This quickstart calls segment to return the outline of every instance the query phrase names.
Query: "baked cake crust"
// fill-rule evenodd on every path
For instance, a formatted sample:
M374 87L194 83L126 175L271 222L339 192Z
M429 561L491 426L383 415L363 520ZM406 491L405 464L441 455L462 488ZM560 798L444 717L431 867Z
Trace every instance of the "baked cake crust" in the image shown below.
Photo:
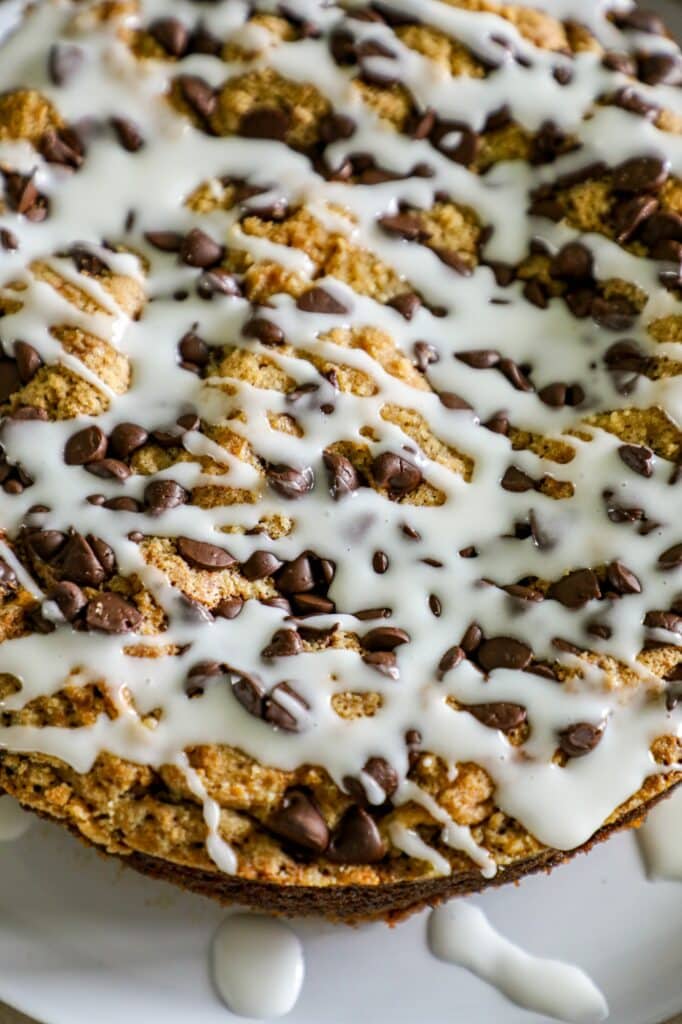
M661 21L624 0L505 4L492 0L221 2L142 0L48 0L16 6L0 50L0 641L0 788L136 869L220 900L339 919L398 918L419 906L547 869L633 823L682 780L680 725L682 370L682 57Z

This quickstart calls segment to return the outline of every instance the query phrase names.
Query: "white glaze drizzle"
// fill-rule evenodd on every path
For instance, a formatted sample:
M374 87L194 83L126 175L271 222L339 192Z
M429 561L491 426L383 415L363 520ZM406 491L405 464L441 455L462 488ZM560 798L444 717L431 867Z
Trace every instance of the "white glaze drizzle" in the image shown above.
M444 961L464 967L496 988L509 999L520 1006L570 1024L595 1024L608 1016L608 1006L601 992L581 969L563 962L532 956L499 934L492 926L481 909L465 901L457 900L431 911L428 923L428 939L432 954Z
M214 936L212 947L212 974L215 986L220 996L235 1015L261 1020L270 1020L288 1013L297 1002L304 978L304 962L301 942L292 929L282 922L255 914L237 913L227 917Z
M401 783L393 802L420 801L443 826L443 840L493 875L495 862L425 793L406 780L405 730L419 728L425 748L451 766L470 760L486 768L496 785L496 802L546 844L567 850L581 844L656 770L650 744L660 734L680 734L680 714L648 699L661 684L639 664L645 610L669 607L681 572L658 573L657 555L680 540L666 463L656 458L651 480L624 474L616 436L592 429L590 442L571 438L576 457L564 467L527 452L511 452L508 440L481 428L480 422L506 407L514 424L556 439L577 417L571 409L549 410L532 395L513 390L501 374L476 371L451 358L459 350L496 345L519 363L530 362L537 381L582 380L590 410L663 405L674 419L682 413L682 388L677 380L640 380L634 395L619 395L600 357L617 336L571 316L558 301L542 312L521 299L519 284L502 292L485 266L460 279L428 249L387 237L376 220L404 203L428 209L442 189L495 227L486 258L519 261L535 236L554 251L576 235L570 228L526 216L527 196L534 186L602 158L613 164L648 152L667 156L673 173L682 176L682 141L616 107L593 107L595 97L625 81L588 52L575 57L573 81L560 87L550 73L562 57L534 48L508 21L430 0L393 0L395 5L499 60L498 34L533 64L527 69L508 59L484 80L445 77L383 27L346 20L357 38L389 39L399 74L420 105L456 118L466 111L475 130L505 101L518 121L532 131L549 119L580 137L581 148L548 168L504 163L479 178L423 142L392 132L361 104L346 72L333 64L324 38L281 44L251 63L315 85L358 125L352 139L329 147L332 163L355 151L372 152L398 173L427 161L434 175L354 188L318 177L305 157L276 142L205 136L168 108L162 96L174 72L198 73L215 85L245 68L196 54L177 64L136 60L112 28L89 22L81 4L80 35L67 28L74 7L49 0L34 9L2 49L0 88L29 83L51 97L67 121L126 113L133 116L148 144L131 156L106 134L91 139L83 168L71 176L48 164L26 143L0 143L0 160L35 175L36 184L51 200L50 217L38 225L6 212L1 221L21 240L18 253L0 253L3 280L24 283L23 308L0 321L1 340L28 339L46 362L62 362L90 382L94 375L48 332L55 323L79 325L111 343L132 360L133 387L116 397L99 381L112 406L96 421L106 433L125 420L155 429L192 407L208 422L220 422L239 407L246 419L232 424L266 461L314 468L316 487L295 505L264 489L257 504L207 510L184 505L153 520L127 512L108 513L83 501L88 493L140 497L146 480L133 476L124 486L60 464L59 455L75 423L6 422L2 432L5 449L36 481L22 496L0 495L1 518L10 538L36 502L51 506L41 525L106 536L123 574L136 574L170 615L167 633L142 641L153 647L172 642L185 653L153 660L130 657L120 637L77 633L62 625L52 635L23 637L4 644L0 669L21 678L23 690L3 703L7 711L58 688L76 665L83 680L98 678L102 664L120 717L76 730L7 728L0 741L9 750L47 752L86 772L102 749L148 765L181 764L204 807L210 853L222 871L235 869L219 833L219 810L183 758L189 744L227 743L286 770L304 763L322 764L336 782L361 773L368 757L382 756L397 770ZM435 317L423 306L411 321L333 280L317 281L350 310L342 316L302 315L288 295L276 296L266 314L298 347L354 366L374 377L378 390L371 398L336 392L308 363L241 337L241 327L254 310L240 297L203 302L193 295L196 272L145 244L144 230L201 228L215 237L308 275L312 268L305 254L242 233L238 209L196 216L181 203L200 182L226 174L247 179L308 208L384 260L446 316ZM284 612L249 601L236 621L183 622L175 592L126 535L138 530L223 544L241 562L259 547L291 560L310 547L338 566L330 594L340 612L314 618L314 625L361 631L351 609L389 606L391 623L408 629L412 641L398 650L400 683L385 680L349 650L335 649L265 662L259 653L284 621ZM610 639L589 638L593 650L614 655L641 676L641 688L627 694L608 689L595 667L567 686L515 671L497 669L487 680L468 662L437 682L436 662L475 618L489 635L512 635L533 644L536 658L556 658L552 637L585 644L584 625L596 606L577 613L552 600L527 606L522 616L501 590L479 584L487 576L506 584L530 573L551 580L578 566L604 564L621 557L646 586L609 609ZM291 411L284 396L235 381L233 397L177 366L176 341L195 321L209 345L228 343L263 352L298 381L318 384L315 403L295 410L302 438L272 431L265 413ZM412 507L390 502L366 487L338 504L329 499L320 453L338 438L362 441L365 426L373 429L372 455L410 445L411 457L446 500L440 507ZM286 677L308 704L303 731L292 737L251 717L219 687L189 702L182 685L192 664L216 659L259 674L267 690ZM434 389L475 396L476 414L446 410L433 393L418 391L382 370L366 353L319 340L331 327L368 324L381 328L409 355L416 339L429 338L442 357L428 372ZM650 294L640 325L627 333L649 346L642 323L675 312L677 300L657 284L658 263L634 257L603 237L589 235L597 276L630 279ZM139 279L151 301L133 323L100 285L54 254L82 240L116 272ZM475 460L474 480L467 484L424 453L380 412L387 403L415 409L438 437ZM160 474L191 488L207 482L263 490L253 469L197 433L187 437L188 450L219 458L224 477L204 477L196 463L181 463ZM460 702L515 701L526 707L533 732L520 754L502 735L446 705L449 695ZM73 84L52 86L35 47L63 36L83 47L87 60ZM499 480L511 462L535 477L548 473L576 484L569 502L500 491ZM590 756L561 767L551 762L558 732L575 721L606 722L604 738ZM534 5L587 23L604 41L627 49L627 40L605 17L609 9L627 10L629 3L549 2ZM40 256L103 307L96 315L81 314L26 269ZM601 492L611 482L624 505L642 504L661 525L646 538L606 519ZM347 689L382 693L381 714L351 723L337 718L330 697ZM200 6L207 28L224 36L244 32L247 4L221 3ZM253 527L264 514L292 513L296 529L281 540L217 532L227 523ZM532 508L554 545L545 551L508 538L510 528ZM287 6L329 31L344 15L316 0L294 0ZM126 239L151 262L146 281L135 257L100 248L103 239ZM134 28L169 12L164 0L145 0L127 22ZM682 113L680 90L638 85L638 92ZM172 14L193 24L199 5L179 0ZM391 570L381 577L371 570L372 551L387 553ZM406 544L399 529L407 519L423 539ZM153 730L137 718L159 706L163 714ZM438 593L444 614L434 619L426 598ZM474 543L480 557L463 561L457 550ZM122 221L132 208L138 219L126 236ZM191 296L182 304L167 297L185 287ZM334 415L322 416L317 400L335 404ZM121 698L124 685L135 700L136 713ZM439 571L421 561L430 556L444 562ZM352 220L331 212L331 205L345 208Z
M682 791L676 790L673 794L651 810L644 825L637 830L637 838L647 871L651 878L678 881L682 882Z

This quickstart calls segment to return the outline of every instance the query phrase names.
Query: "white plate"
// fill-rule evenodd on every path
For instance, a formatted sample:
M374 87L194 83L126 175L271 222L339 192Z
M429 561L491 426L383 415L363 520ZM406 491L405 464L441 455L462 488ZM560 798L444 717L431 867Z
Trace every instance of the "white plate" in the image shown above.
M84 848L54 825L38 824L20 841L0 846L0 997L48 1024L119 1024L126 1019L141 1024L224 1024L231 1018L212 990L208 973L208 950L212 934L226 912L206 900L179 892L169 885L144 879ZM681 954L682 904L679 885L646 881L632 835L623 835L547 877L537 877L476 899L499 930L534 953L575 962L587 970L608 997L613 1024L657 1024L682 1008ZM293 924L305 947L306 973L302 996L286 1024L451 1024L522 1024L542 1019L512 1006L464 970L439 963L428 954L424 936L427 915L420 914L392 931L382 924L353 929L303 921Z
M0 845L0 998L48 1024L188 1024L224 1024L232 1018L212 990L208 970L210 940L225 911L206 900L184 894L165 884L144 879L83 848L54 826L39 824L18 842ZM682 903L680 886L673 883L650 883L645 879L633 837L625 834L554 873L476 899L497 929L532 952L577 963L591 975L609 999L612 1024L658 1024L682 1009ZM353 929L303 921L294 924L305 946L306 977L300 1002L286 1020L290 1024L460 1024L541 1024L545 1019L512 1006L464 970L439 963L427 954L424 913L394 930L380 924ZM651 0L645 5L659 10L682 35L682 0Z

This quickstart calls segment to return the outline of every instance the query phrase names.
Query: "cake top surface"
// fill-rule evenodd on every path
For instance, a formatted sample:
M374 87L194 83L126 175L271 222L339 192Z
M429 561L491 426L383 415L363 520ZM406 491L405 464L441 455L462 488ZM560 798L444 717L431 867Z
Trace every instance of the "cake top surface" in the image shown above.
M204 806L210 855L225 872L239 867L216 825L215 805L184 751L198 744L229 746L283 770L318 764L340 789L373 805L419 803L442 827L447 842L492 876L495 858L407 773L416 749L436 755L453 778L463 762L482 766L494 785L495 803L545 845L568 850L582 843L663 764L651 745L680 731L678 641L682 623L681 431L682 59L658 18L617 0L504 4L486 0L392 0L388 3L173 2L47 2L8 5L0 71L0 256L3 580L6 602L0 670L21 684L4 698L3 748L49 754L85 773L102 750L144 765L176 764ZM104 685L114 711L76 729L55 728L11 716L65 685ZM412 833L396 830L391 839L412 856L428 858ZM370 823L362 836L368 859L378 852Z

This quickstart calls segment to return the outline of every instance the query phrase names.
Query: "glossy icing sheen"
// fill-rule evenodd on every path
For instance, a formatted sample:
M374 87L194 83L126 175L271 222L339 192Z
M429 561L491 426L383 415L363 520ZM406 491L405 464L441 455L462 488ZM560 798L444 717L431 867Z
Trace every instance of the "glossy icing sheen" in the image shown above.
M463 901L456 901L433 911L429 919L429 942L432 953L440 959L466 968L494 986L509 999L528 1010L571 1024L595 1024L608 1016L608 1008L604 997L582 970L572 965L531 955L500 935L492 926L479 908Z
M143 764L178 764L204 806L210 855L223 871L235 871L236 858L219 835L219 809L182 753L191 744L230 744L278 768L322 764L337 784L361 773L369 757L384 757L399 775L393 804L420 801L443 826L444 843L467 852L487 877L497 870L490 854L409 779L405 731L418 729L423 747L450 765L472 761L484 767L496 784L495 803L547 845L568 850L582 844L657 770L649 748L656 736L680 734L680 712L667 710L659 681L636 659L645 642L645 612L669 607L681 587L680 568L660 572L658 556L681 541L679 487L669 486L671 465L654 456L649 479L627 471L618 455L619 438L594 428L571 441L576 457L565 467L527 451L512 452L508 439L481 426L501 408L522 428L554 439L589 411L662 405L675 420L682 412L680 380L641 378L633 395L620 394L601 357L618 336L589 319L577 321L558 300L543 311L522 299L520 284L501 290L487 266L461 277L426 248L387 234L377 222L403 204L428 209L442 190L473 209L493 229L485 260L520 261L537 238L553 253L577 234L566 225L527 216L528 194L541 183L600 160L612 165L645 154L667 159L670 173L682 177L682 140L617 107L600 106L583 122L595 99L626 81L588 52L575 57L571 82L560 86L551 73L566 58L535 48L507 21L430 0L392 0L392 7L423 20L500 64L486 79L447 77L397 40L386 25L362 22L316 0L288 0L287 9L318 24L322 35L270 48L258 61L293 80L311 82L357 125L352 139L333 143L326 156L335 165L348 153L367 152L402 175L426 161L434 173L365 187L324 180L306 157L276 141L205 135L169 107L163 96L178 66L162 60L138 61L110 26L92 23L76 38L86 57L74 80L57 87L47 77L47 47L64 33L73 9L69 3L41 3L2 47L0 90L27 83L51 98L69 124L91 115L133 117L147 143L132 155L107 134L92 137L81 170L71 175L46 162L26 142L0 142L0 161L28 174L51 200L50 216L38 225L7 211L0 220L20 241L18 252L0 252L1 280L24 282L23 309L0 320L3 344L27 338L46 363L60 362L92 382L93 374L48 332L52 323L76 323L114 345L131 360L133 385L123 396L98 383L112 404L96 422L107 433L129 420L152 430L191 408L207 423L223 422L238 408L244 417L231 423L265 462L313 472L314 487L297 502L286 501L252 469L194 430L184 434L185 449L223 463L224 476L204 478L197 462L185 461L160 474L191 489L204 482L257 490L259 503L206 510L185 504L156 516L107 511L86 502L87 494L141 497L148 479L96 480L81 467L62 464L63 446L82 422L5 421L2 438L8 456L35 480L22 495L0 494L0 516L10 541L23 523L105 536L123 575L136 574L169 616L166 633L138 641L151 648L173 644L181 653L152 660L125 653L131 637L78 631L57 620L55 632L11 640L2 646L0 669L22 679L22 692L3 703L8 711L57 688L77 665L80 682L101 678L102 666L118 718L71 730L12 726L0 734L3 748L53 754L84 773L103 749ZM301 311L289 295L277 295L264 313L297 347L364 370L377 382L377 394L363 397L335 390L309 363L241 335L254 310L241 296L202 301L194 291L197 272L146 243L145 231L202 229L223 242L308 274L307 256L241 232L238 208L198 216L182 204L201 181L228 174L270 190L266 197L301 204L392 266L426 301L411 320L332 279L319 281L346 311L332 315ZM257 549L289 561L310 548L337 565L329 593L337 611L308 621L361 634L369 627L350 613L359 608L390 607L389 624L408 630L410 641L396 649L398 681L382 675L349 649L336 648L285 659L260 657L287 612L250 600L236 620L188 621L180 597L158 569L147 566L130 531L223 545L241 564ZM361 103L346 70L331 61L326 36L342 19L357 38L389 39L398 73L419 106L479 128L504 102L523 126L535 132L548 119L579 138L581 147L548 167L505 162L479 177L422 141L392 131ZM209 346L228 344L266 354L297 381L319 389L295 408L302 437L272 430L266 412L291 412L284 395L235 380L232 395L178 366L177 341L195 323ZM439 506L407 506L365 487L336 502L330 495L321 453L339 438L368 444L372 456L400 450L446 498ZM551 581L578 567L607 565L622 559L642 583L642 592L572 610L555 600L518 604L484 578L507 585L528 574ZM208 687L201 699L187 700L187 671L203 659L225 662L238 672L257 673L266 691L285 679L309 705L288 704L301 731L285 732L247 714L225 686ZM486 677L467 659L441 677L437 664L474 620L489 637L512 637L532 646L535 659L561 662L582 672L565 684L514 669L496 668ZM584 236L598 280L621 277L647 290L649 303L628 335L651 349L644 324L680 310L676 297L659 285L660 262L635 257L602 236ZM365 353L318 337L335 326L381 327L410 358L416 340L427 338L440 356L428 373L432 390L419 390L389 374ZM580 381L587 393L583 409L552 409L496 372L475 370L452 355L489 346L533 368L534 380ZM106 291L59 252L83 242L114 271L140 281L149 300L139 320L131 321ZM417 411L436 436L475 461L469 483L432 458L380 412L388 403ZM584 650L586 622L607 607L611 637L588 637L591 651L612 655L641 678L626 693L606 686L597 666L555 649L556 636ZM532 728L521 752L503 734L445 703L449 696L464 705L500 701L523 705ZM198 12L217 36L248 39L246 2L196 4L177 0L172 15L193 24ZM632 45L605 15L630 3L549 0L532 5L586 22L608 47ZM26 269L38 256L97 301L100 313L79 313ZM499 483L511 463L537 480L546 473L575 484L570 500L502 490ZM560 733L578 721L605 727L596 749L561 766L553 759ZM344 691L379 691L384 701L380 714L350 723L334 714L330 697ZM648 536L606 518L602 493L610 485L624 506L641 505L658 525ZM264 514L291 514L296 526L285 538L219 532L226 524L253 527ZM181 69L215 85L244 69L201 54L184 58ZM411 831L398 826L391 837L396 847L446 873L449 864ZM551 543L541 546L509 536L530 511ZM143 0L127 25L144 25L169 12L165 0ZM641 86L641 92L682 114L680 89ZM150 262L146 278L136 256L101 248L104 239L126 242ZM36 598L41 592L3 542L1 554ZM468 397L476 411L449 409L437 398L447 391ZM675 49L670 41L641 34L640 48ZM371 566L377 549L388 555L389 571L379 575ZM385 794L366 778L369 802L382 803ZM162 713L154 730L140 718L157 707ZM421 539L408 541L401 529L407 520ZM473 544L479 557L462 559L457 552ZM53 602L46 601L43 616L59 620ZM50 508L37 519L27 511L38 503ZM169 296L186 287L190 296L180 304ZM439 618L428 605L432 593L441 601ZM531 64L523 67L491 35ZM676 634L656 630L657 638L675 644ZM379 74L388 58L375 55L372 66ZM123 227L130 209L137 214L132 229Z

